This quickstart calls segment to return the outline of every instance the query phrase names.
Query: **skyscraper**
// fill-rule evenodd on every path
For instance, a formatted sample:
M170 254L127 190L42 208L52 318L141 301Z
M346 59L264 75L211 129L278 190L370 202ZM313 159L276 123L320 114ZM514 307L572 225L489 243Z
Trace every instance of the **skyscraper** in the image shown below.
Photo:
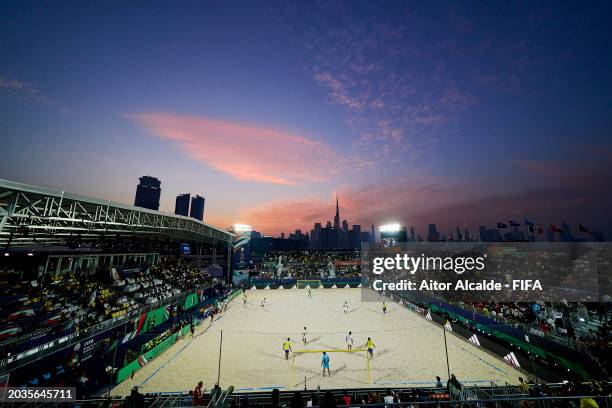
M428 229L428 235L427 240L430 242L434 242L439 240L440 236L440 235L435 224L429 224Z
M161 181L155 177L149 176L144 176L139 178L139 183L136 190L134 204L135 206L154 210L159 210L159 206L161 190Z
M175 208L175 214L184 216L188 216L189 214L190 198L190 193L184 193L186 194L181 194L176 197Z
M198 195L195 196L191 198L191 202L190 217L191 217L198 220L203 221L205 198Z
M371 226L371 237L370 235L371 242L376 242L375 227L373 223Z
M336 211L334 219L334 223L333 227L337 230L341 229L340 228L340 220L339 209L338 194L336 197Z

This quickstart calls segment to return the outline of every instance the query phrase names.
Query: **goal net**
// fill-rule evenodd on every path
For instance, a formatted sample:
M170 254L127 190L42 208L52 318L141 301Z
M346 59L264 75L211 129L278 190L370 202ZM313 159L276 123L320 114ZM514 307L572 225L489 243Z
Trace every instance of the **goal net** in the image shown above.
M300 289L305 289L308 285L312 289L319 288L321 285L321 280L297 280L297 288Z

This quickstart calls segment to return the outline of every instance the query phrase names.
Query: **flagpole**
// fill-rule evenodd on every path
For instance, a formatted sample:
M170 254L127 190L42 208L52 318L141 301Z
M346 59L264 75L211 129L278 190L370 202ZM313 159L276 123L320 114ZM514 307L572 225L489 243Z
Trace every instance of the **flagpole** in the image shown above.
M449 361L447 343L446 334L446 326L445 328L446 323L442 326L444 337L444 341L446 357L447 370L448 378L449 381L451 377L450 372L450 370ZM450 325L450 323L447 319L447 321Z

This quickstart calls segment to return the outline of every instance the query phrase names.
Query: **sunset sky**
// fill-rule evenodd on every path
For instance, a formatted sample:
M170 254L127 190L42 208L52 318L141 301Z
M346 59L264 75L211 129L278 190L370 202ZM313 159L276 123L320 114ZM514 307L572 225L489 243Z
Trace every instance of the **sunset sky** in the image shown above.
M205 221L224 228L239 221L267 234L311 229L313 222L332 220L338 192L343 219L366 226L395 220L414 227L424 236L427 223L437 223L442 231L479 225L527 218L539 224L580 223L611 234L612 222L612 2L436 2L352 1L340 2L194 1L162 2L140 1L24 1L0 1L0 178L132 204L139 176L152 175L162 180L162 211L173 212L175 195L187 192L206 196Z

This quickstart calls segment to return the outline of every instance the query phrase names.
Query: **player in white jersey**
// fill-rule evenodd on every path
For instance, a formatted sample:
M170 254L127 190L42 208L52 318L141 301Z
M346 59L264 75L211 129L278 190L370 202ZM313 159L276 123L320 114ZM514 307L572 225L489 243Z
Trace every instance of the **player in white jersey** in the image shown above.
M347 346L348 351L352 351L353 344L353 340L352 333L350 330L349 332L345 339Z
M348 314L349 310L349 306L347 301L345 301L343 305L344 314Z
M309 300L312 296L312 294L310 285L307 285L308 296Z
M246 292L243 292L243 306L246 307L247 301L247 296Z
M302 340L305 346L307 343L307 329L305 326L302 333Z
M265 296L262 300L260 305L262 310L265 308L267 302L266 301L266 300Z

